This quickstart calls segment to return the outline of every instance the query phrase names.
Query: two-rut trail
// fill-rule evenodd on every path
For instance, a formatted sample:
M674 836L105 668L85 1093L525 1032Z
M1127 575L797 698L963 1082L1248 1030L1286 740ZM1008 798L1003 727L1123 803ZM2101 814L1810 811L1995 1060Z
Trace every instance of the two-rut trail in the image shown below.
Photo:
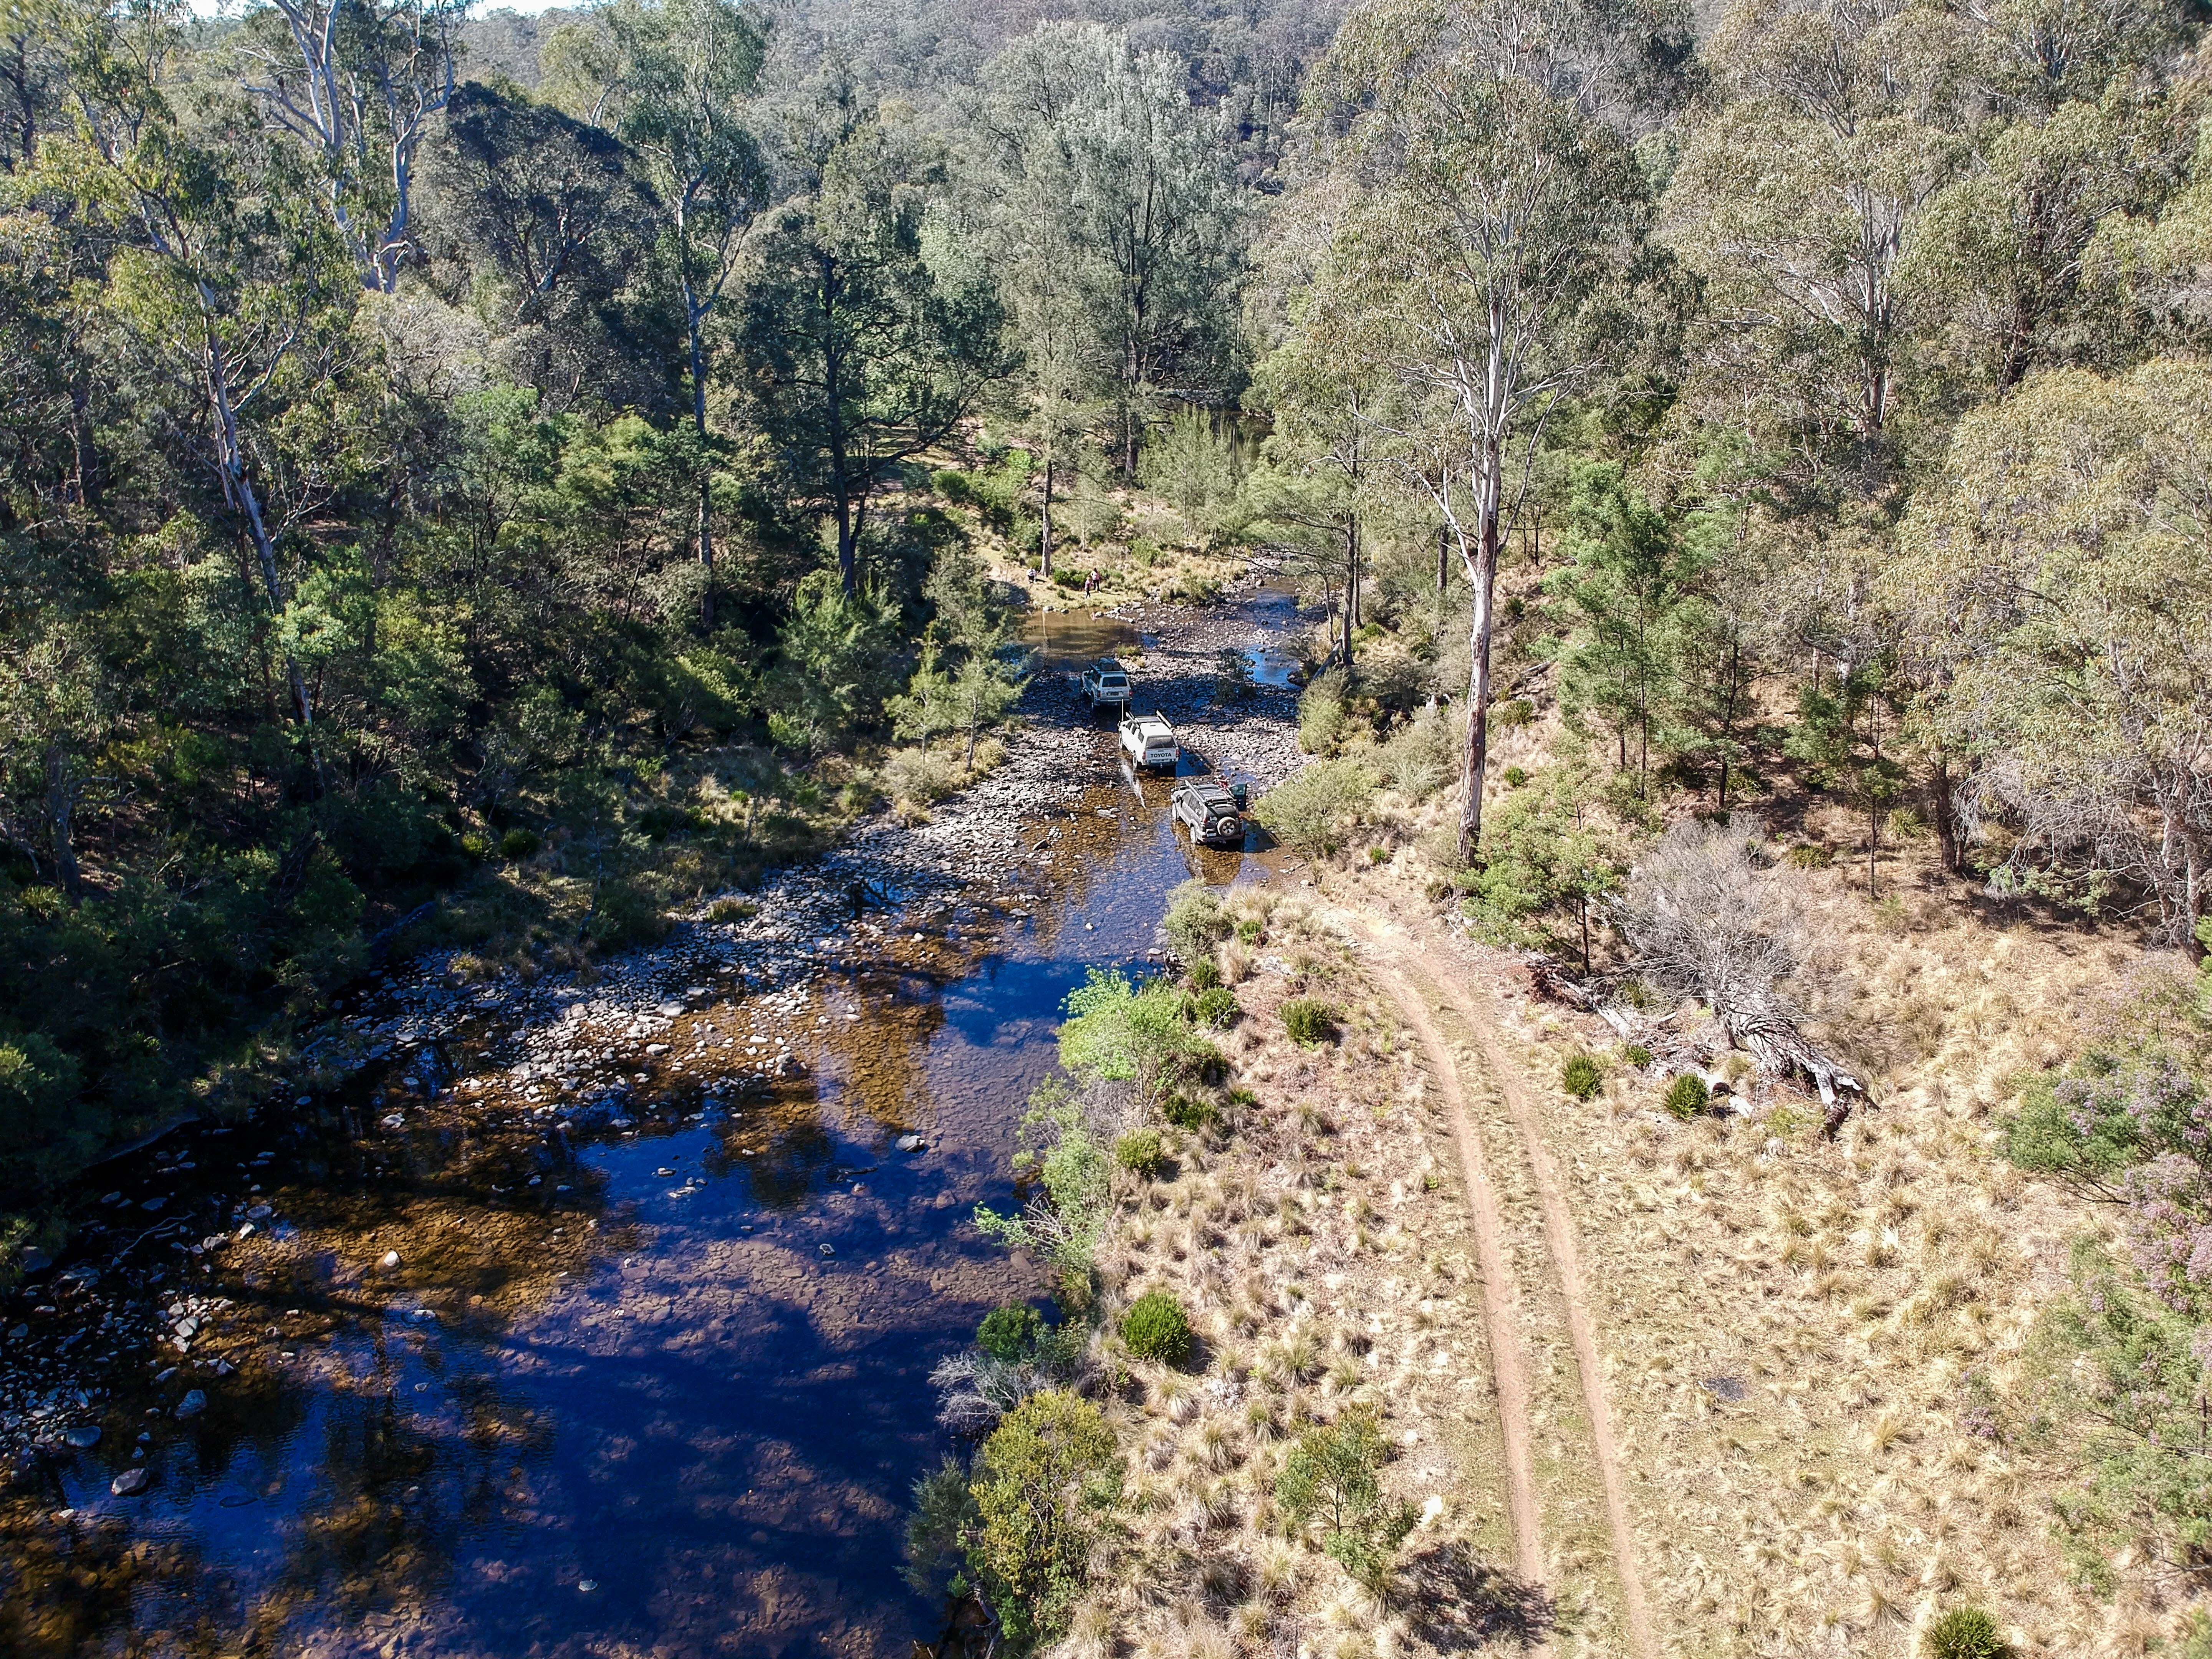
M1636 1659L1659 1659L1627 1506L1626 1478L1612 1421L1572 1215L1562 1177L1515 1060L1495 1040L1497 1011L1413 937L1357 915L1343 918L1369 948L1366 965L1414 1032L1445 1099L1472 1212L1506 1467L1507 1507L1515 1541L1516 1571L1528 1583L1542 1582L1544 1556L1532 1442L1530 1376L1522 1335L1524 1297L1511 1265L1508 1222L1490 1175L1479 1121L1470 1108L1457 1060L1438 1031L1431 994L1458 1015L1503 1101L1534 1180L1545 1247L1577 1364L1631 1647Z

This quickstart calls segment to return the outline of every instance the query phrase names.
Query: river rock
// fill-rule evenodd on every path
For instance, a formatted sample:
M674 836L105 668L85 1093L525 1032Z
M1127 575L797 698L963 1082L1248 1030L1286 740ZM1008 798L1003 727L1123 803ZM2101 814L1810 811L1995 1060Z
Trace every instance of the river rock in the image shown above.
M927 1149L928 1142L919 1133L908 1133L899 1138L896 1143L898 1151L909 1153L920 1152Z
M386 1271L395 1270L401 1266L402 1259L397 1250L390 1250L380 1260L380 1267Z
M73 1427L64 1431L62 1437L64 1443L76 1449L87 1449L97 1445L101 1437L101 1429L95 1424Z
M196 1389L188 1391L179 1402L174 1413L176 1419L184 1419L197 1416L204 1411L208 1402L204 1391Z
M151 1470L143 1467L128 1468L118 1474L111 1483L111 1493L117 1497L132 1497L144 1492L152 1482Z

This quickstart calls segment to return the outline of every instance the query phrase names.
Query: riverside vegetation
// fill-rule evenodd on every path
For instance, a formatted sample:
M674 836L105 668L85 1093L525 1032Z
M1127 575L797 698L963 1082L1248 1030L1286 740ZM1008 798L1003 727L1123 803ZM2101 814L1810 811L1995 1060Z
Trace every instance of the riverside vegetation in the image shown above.
M429 0L290 0L204 20L149 0L18 0L0 28L0 1273L65 1231L73 1173L146 1127L281 1098L296 1037L375 962L422 957L483 979L578 972L886 804L912 816L988 764L1022 672L1008 610L1103 574L1110 596L1206 598L1259 548L1322 610L1300 712L1310 763L1255 811L1308 880L1437 946L1439 914L1488 951L1382 998L1330 945L1334 920L1185 902L1182 985L1099 978L1070 1002L1065 1089L1036 1103L1035 1203L986 1224L1047 1266L1060 1312L948 1363L944 1400L975 1453L927 1489L916 1560L1018 1642L1449 1642L1410 1608L1616 1644L1884 1651L1986 1641L2057 1652L2212 1644L2203 1615L2204 1176L2212 616L2203 18L2183 5L1393 1L1028 19L1001 9L629 0L525 25ZM1575 1148L1573 1188L1513 1166L1547 1222L1527 1269L1576 1341L1581 1392L1472 1341L1471 1269L1405 1256L1391 1297L1448 1328L1443 1375L1521 1375L1536 1416L1499 1415L1502 1498L1403 1450L1416 1396L1362 1400L1360 1334L1273 1266L1247 1321L1212 1278L1229 1249L1321 1249L1319 1194L1401 1157L1437 1124L1354 1087L1446 1077L1414 1013L1516 1062L1514 1144ZM1122 1291L1173 1295L1191 1331L1188 1372L1131 1349ZM1326 1275L1369 1270L1368 1217L1329 1212ZM1158 1606L1101 1564L1176 1550ZM1498 1030L1421 1002L1495 982ZM1595 1267L1578 1298L1554 1247L1576 1236Z

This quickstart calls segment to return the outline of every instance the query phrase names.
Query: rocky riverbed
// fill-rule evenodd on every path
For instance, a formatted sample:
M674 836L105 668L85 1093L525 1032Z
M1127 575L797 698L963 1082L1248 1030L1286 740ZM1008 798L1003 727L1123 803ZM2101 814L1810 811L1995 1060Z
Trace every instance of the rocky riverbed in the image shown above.
M240 1128L196 1125L112 1165L70 1253L0 1304L0 1456L26 1496L61 1492L65 1474L94 1458L117 1504L155 1485L166 1446L234 1406L266 1375L341 1365L332 1344L366 1317L414 1334L544 1304L562 1283L640 1236L634 1205L607 1206L580 1149L716 1131L720 1150L653 1165L661 1206L682 1206L737 1157L770 1153L816 1066L868 1062L882 999L901 986L919 1006L1016 930L1040 939L1087 927L1110 896L1092 889L1115 845L1113 737L1073 696L1071 657L1047 653L1020 711L1021 728L1000 769L915 825L878 816L825 857L777 872L738 909L699 908L662 944L576 976L463 985L437 960L377 982L312 1050L319 1086ZM1224 696L1218 672L1224 651L1258 662L1293 619L1283 596L1249 586L1218 608L1142 607L1122 618L1141 645L1140 706L1166 713L1212 769L1264 789L1298 765L1292 692L1269 678ZM339 1165L362 1192L410 1179L410 1214L434 1210L421 1189L466 1184L470 1198L436 1213L437 1271L410 1260L423 1231L349 1209L345 1247L333 1250L321 1185ZM846 1180L861 1195L868 1167L834 1160L811 1180ZM901 1273L908 1296L930 1295L933 1268ZM908 1133L899 1149L919 1154L927 1138ZM949 1183L933 1203L967 1200Z

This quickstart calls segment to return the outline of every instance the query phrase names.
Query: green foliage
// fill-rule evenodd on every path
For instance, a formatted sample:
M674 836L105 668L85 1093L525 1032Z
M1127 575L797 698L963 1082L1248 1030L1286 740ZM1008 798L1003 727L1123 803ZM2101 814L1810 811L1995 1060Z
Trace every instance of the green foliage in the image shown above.
M1193 963L1188 971L1188 977L1193 988L1201 993L1219 988L1222 984L1221 972L1216 962L1210 957L1201 957Z
M1337 754L1351 726L1346 705L1345 677L1340 670L1333 668L1316 677L1301 693L1298 706L1300 747L1309 754L1328 757Z
M1059 1636L1083 1588L1097 1535L1119 1501L1121 1468L1112 1431L1097 1406L1070 1393L1047 1390L1032 1395L1006 1416L981 1447L970 1489L977 1520L968 1535L967 1557L976 1586L995 1613L1005 1636L1020 1650L1048 1642Z
M1606 461L1579 465L1568 505L1570 565L1547 584L1580 613L1562 659L1560 701L1571 717L1595 713L1615 734L1620 768L1635 772L1639 794L1647 793L1655 734L1662 748L1669 742L1665 720L1674 696L1680 618L1699 572L1699 562L1664 515L1626 484L1621 467Z
M1323 760L1310 763L1259 798L1252 814L1283 845L1307 858L1320 858L1336 852L1346 843L1372 795L1373 783L1362 766L1350 760Z
M1167 979L1153 978L1133 982L1121 971L1090 969L1085 985L1070 993L1063 1004L1067 1017L1058 1033L1061 1064L1073 1073L1091 1074L1105 1080L1133 1082L1141 1098L1151 1099L1172 1066L1199 1046L1182 1013L1182 995Z
M1175 1127L1193 1131L1206 1129L1218 1120L1218 1109L1210 1100L1175 1091L1164 1097L1160 1104L1162 1116Z
M1046 1264L1055 1276L1063 1307L1080 1306L1088 1297L1091 1271L1097 1249L1111 1212L1109 1157L1063 1084L1049 1081L1037 1089L1022 1125L1026 1146L1020 1164L1036 1169L1044 1191L1017 1213L1004 1216L980 1205L975 1212L978 1229L1011 1249L1025 1250Z
M962 1560L964 1540L975 1532L981 1519L967 1470L949 1456L913 1485L913 1504L904 1537L902 1576L917 1595L932 1597L943 1594L949 1577Z
M2032 1449L2063 1453L2082 1477L2055 1498L2060 1537L2077 1572L2092 1584L2109 1583L2111 1555L2126 1541L2172 1565L2193 1558L2212 1540L2212 1474L2203 1456L2204 1328L2142 1292L2139 1277L2118 1268L2086 1239L2075 1246L2072 1267L2073 1294L2043 1314L2026 1351L2019 1410L2009 1431Z
M1179 1367L1187 1362L1192 1351L1193 1334L1186 1312L1178 1299L1165 1291L1152 1291L1141 1297L1130 1305L1121 1320L1120 1330L1124 1344L1134 1357Z
M1209 967L1212 949L1228 937L1231 924L1217 895L1201 881L1194 879L1181 883L1170 895L1163 927L1169 944L1180 961L1194 965L1205 960Z
M1868 827L1868 894L1873 897L1880 825L1905 784L1905 768L1893 752L1899 731L1892 705L1890 665L1875 659L1852 664L1848 672L1829 684L1808 685L1800 695L1800 720L1788 738L1787 751L1803 764L1815 783L1840 790L1862 813Z
M1007 1304L994 1310L981 1320L977 1333L977 1345L989 1356L1011 1364L1024 1359L1035 1348L1043 1328L1042 1317L1036 1309L1022 1304Z
M1492 808L1486 817L1480 864L1473 873L1473 891L1464 905L1482 934L1502 945L1571 944L1580 947L1588 960L1592 906L1622 884L1632 842L1631 832L1602 805L1594 768L1588 754L1567 744L1555 762Z
M1703 1115L1711 1107L1711 1091L1702 1079L1692 1073L1682 1073L1674 1079L1666 1091L1662 1103L1665 1110L1676 1119L1686 1121Z
M1324 1549L1359 1583L1377 1594L1386 1588L1397 1549L1419 1518L1412 1505L1388 1501L1382 1491L1380 1473L1385 1456L1379 1416L1370 1407L1346 1407L1334 1425L1306 1430L1292 1446L1276 1482L1276 1501L1293 1528L1320 1531Z
M1578 1053L1569 1057L1563 1066L1561 1081L1562 1086L1567 1093L1577 1099L1587 1101L1596 1095L1602 1085L1603 1075L1598 1062L1589 1054Z
M1234 1025L1243 1012L1234 993L1226 987L1216 985L1202 992L1195 1000L1194 1012L1198 1024L1214 1029L1224 1030Z
M1948 1609L1929 1623L1922 1637L1921 1650L1923 1659L2010 1659L2013 1650L2003 1639L1996 1621L1987 1612L1978 1607L1960 1607Z
M1310 1048L1334 1039L1336 1034L1337 1011L1333 1004L1316 998L1298 998L1287 1000L1281 1006L1280 1012L1285 1031L1299 1046Z
M769 717L770 732L779 744L801 752L819 751L845 740L857 729L878 720L896 683L890 671L897 659L897 608L880 591L843 592L836 571L812 571L798 583L788 618L779 637L779 662L770 677L774 699Z
M1647 1048L1639 1044L1630 1044L1624 1048L1622 1054L1623 1059L1629 1066L1639 1069L1649 1067L1653 1060L1652 1052Z
M1155 1178L1164 1169L1167 1162L1164 1146L1158 1130L1140 1129L1124 1133L1116 1142L1115 1151L1116 1162L1133 1173L1146 1179Z
M542 847L541 838L532 830L519 828L507 830L499 838L498 849L501 859L516 862L525 861L536 856Z

